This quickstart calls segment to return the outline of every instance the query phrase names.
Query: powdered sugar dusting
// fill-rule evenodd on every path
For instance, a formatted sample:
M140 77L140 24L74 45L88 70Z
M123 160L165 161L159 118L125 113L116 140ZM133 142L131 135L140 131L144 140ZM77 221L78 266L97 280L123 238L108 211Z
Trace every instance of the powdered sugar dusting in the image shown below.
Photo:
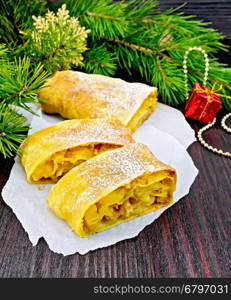
M158 161L148 149L145 145L138 143L133 143L121 148L107 152L100 155L91 160L87 161L81 165L75 168L61 180L68 180L68 176L73 177L73 173L75 173L77 177L81 177L86 184L86 188L80 194L76 205L81 204L81 198L88 201L89 204L102 197L103 192L104 193L110 192L121 185L125 184L147 172L159 171L165 165Z
M71 88L71 93L74 94L81 91L88 95L88 103L94 96L94 101L98 101L98 106L94 107L95 111L94 113L99 117L103 115L109 116L113 115L122 121L126 118L126 122L122 122L126 125L128 123L134 114L140 107L146 98L152 93L156 90L156 88L140 83L130 83L118 78L112 78L100 75L92 74L87 74L80 72L73 71L69 71L71 75L71 78L79 80L74 88Z
M50 134L50 138L58 144L61 144L65 143L71 146L78 144L83 144L87 143L98 142L113 143L122 145L127 143L132 140L129 129L125 128L125 127L115 120L99 119L83 119L85 120L64 121L63 127L62 125L59 130L55 130Z
M24 148L24 154L26 154L27 160L27 168L31 164L39 163L42 160L59 151L66 150L78 146L96 143L103 143L117 145L123 145L134 141L131 135L130 130L121 124L118 120L102 119L84 119L80 120L67 120L37 132L29 137L26 142Z

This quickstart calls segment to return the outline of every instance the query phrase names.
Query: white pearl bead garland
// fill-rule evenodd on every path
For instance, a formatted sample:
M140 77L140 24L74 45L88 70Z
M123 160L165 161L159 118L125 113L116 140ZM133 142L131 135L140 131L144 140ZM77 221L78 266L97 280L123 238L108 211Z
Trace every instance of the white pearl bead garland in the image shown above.
M231 117L231 113L229 113L225 115L222 120L221 123L222 128L228 132L231 133L231 128L226 125L226 123L225 123L228 118Z
M188 84L188 73L187 62L189 53L194 50L199 51L204 55L205 63L205 70L203 82L203 83L205 87L208 78L209 66L209 60L208 55L205 51L205 50L200 47L196 47L190 47L185 53L183 63L185 86L186 93L187 97L189 96L188 89L189 91Z
M190 47L185 53L184 57L183 64L185 84L185 89L187 97L188 99L189 95L188 90L189 90L188 85L188 73L187 62L189 53L194 50L199 51L204 55L205 63L205 71L204 75L203 84L205 87L208 78L209 66L209 59L207 54L203 48L199 47ZM212 146L205 142L205 141L202 136L202 134L213 126L216 122L216 118L215 118L212 123L209 124L205 126L199 130L197 136L200 143L206 148L214 153L227 157L231 158L231 153L227 152L223 152L222 150ZM226 125L226 121L230 116L231 118L231 113L225 115L222 120L221 123L222 128L228 132L231 133L231 128L230 128Z
M198 139L201 144L206 148L214 153L227 157L231 158L231 153L229 152L224 152L220 149L216 149L218 148L212 146L205 142L205 141L202 136L202 134L213 126L216 122L216 118L215 118L212 123L209 124L200 129L197 134ZM221 127L222 125L223 129L230 133L231 133L231 128L228 127L225 123L228 118L231 117L231 113L230 113L226 115L225 115L222 120L221 123Z

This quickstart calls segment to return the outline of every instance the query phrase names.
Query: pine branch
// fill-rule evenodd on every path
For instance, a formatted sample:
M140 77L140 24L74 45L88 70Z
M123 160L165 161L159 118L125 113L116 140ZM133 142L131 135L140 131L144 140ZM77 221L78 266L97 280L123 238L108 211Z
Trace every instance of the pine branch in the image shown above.
M126 13L131 22L135 22L133 21L139 22L144 18L148 18L159 13L158 5L158 1L156 0L138 0L140 1L134 0L128 0L126 3Z
M41 62L46 70L53 72L64 69L68 69L74 66L81 66L83 58L82 53L87 50L86 43L87 34L90 32L83 27L81 27L77 18L71 18L64 4L55 15L51 10L46 13L45 17L38 16L38 17L33 16L34 22L34 27L32 32L27 36L28 42L23 47L23 51L27 53L35 63Z
M32 26L33 22L31 18L32 15L42 15L46 11L47 1L45 0L29 0L25 2L24 0L0 0L0 40L8 44L23 44L23 32L27 30Z
M104 39L109 42L115 44L121 45L137 51L142 52L148 54L156 55L157 53L156 51L149 48L148 48L127 42L123 40L115 39L107 39L106 37L102 36L102 39Z
M185 93L183 85L182 68L184 52L190 47L201 45L209 54L211 61L214 61L214 54L219 50L228 50L220 41L224 37L212 29L206 28L202 22L191 20L192 17L186 17L179 15L170 16L164 17L160 14L152 17L155 22L151 24L145 25L135 30L133 34L127 37L123 40L111 40L107 39L107 42L112 44L111 48L116 54L119 60L120 66L128 70L132 67L138 70L145 79L158 87L162 101L171 105L176 105L180 102L185 102ZM210 85L212 85L216 79L226 88L226 94L231 93L230 78L228 81L224 71L220 75L218 69L225 67L217 62L214 68L214 62L211 66L211 71L209 75ZM194 62L198 61L199 63L190 66L190 76L192 84L198 80L203 78L204 67L201 63L201 56L193 52L191 60ZM225 107L230 110L229 102L224 99ZM164 71L163 64L168 66L167 75ZM158 56L158 60L151 56ZM228 74L230 69L226 68ZM165 20L164 24L161 22Z
M104 19L108 20L113 21L117 20L118 22L118 18L113 16L109 16L101 13L96 13L88 11L86 11L85 15L88 16L97 18Z
M105 75L110 76L110 75L114 75L117 68L116 61L118 60L114 56L106 47L106 45L102 44L103 45L98 45L94 42L92 42L91 46L91 50L87 51L84 55L84 64L83 69L88 73L93 73Z
M119 1L115 2L111 0L81 0L77 1L73 0L63 1L66 3L71 15L74 16L79 17L81 24L91 30L91 34L96 40L99 36L103 36L110 39L124 38L131 30L134 25L141 20L144 15L153 15L156 11L157 1L153 0L144 0L136 1L138 0Z
M25 138L26 136L26 132L27 132L29 128L25 124L26 119L20 114L16 111L16 109L9 106L5 103L3 102L1 103L0 104L0 153L2 153L4 157L5 158L14 156L17 151L19 146Z
M31 43L31 39L22 46L20 54L19 47L13 52L19 55L28 53L34 63L42 62L46 68L53 71L78 66L87 72L109 75L114 75L117 66L127 70L136 69L146 81L158 87L160 96L163 102L174 105L185 101L185 93L183 85L183 79L182 64L184 52L190 47L200 45L209 55L211 66L208 86L213 85L214 81L222 83L224 87L224 91L228 96L231 92L230 81L230 69L216 61L216 53L220 50L226 51L227 47L222 42L223 36L213 28L208 28L208 24L197 20L192 16L186 16L174 9L159 13L156 0L124 0L115 2L111 0L66 0L57 5L60 7L66 3L72 17L79 18L80 25L92 30L88 39L88 45L90 49L81 56L82 51L75 52L77 46L72 43L71 32L66 28L61 29L64 34L45 34L39 43ZM189 81L192 85L196 81L202 80L204 69L200 54L192 53L189 62ZM227 109L231 109L230 102L224 100L224 104ZM73 58L77 56L77 63L73 64ZM16 0L17 3L23 0ZM81 58L84 58L83 65Z
M5 46L4 44L0 44L0 67L2 63L3 65L3 62L5 62L7 58L7 54L8 50Z
M114 3L110 0L81 0L77 1L73 0L64 1L67 5L68 10L69 10L71 15L79 18L81 25L91 30L91 36L96 39L100 36L105 36L112 39L118 37L124 37L128 29L129 22L126 17L126 9L127 5L125 1L121 1Z
M78 1L70 0L66 2L72 16L79 17L80 23L91 30L91 40L95 41L99 46L104 44L105 48L101 55L108 54L111 52L111 56L117 58L117 62L121 68L125 68L130 73L130 68L135 68L149 82L158 87L162 101L171 105L175 105L185 101L185 95L182 72L182 64L184 52L190 47L201 45L207 51L212 61L217 50L228 50L221 42L223 36L212 28L208 28L208 23L203 23L197 20L192 16L185 16L181 13L176 13L176 10L169 10L163 13L159 13L157 9L157 2L150 0L143 0L139 1L133 0L114 2L107 0L80 0ZM115 73L106 71L107 67L97 55L90 43L90 49L85 55L85 71L112 75ZM199 76L203 77L203 64L198 66L190 65L190 79L192 83L199 79ZM229 93L230 89L229 83L223 74L220 80L227 89L226 93ZM213 83L215 79L214 72L210 72L210 81ZM192 61L198 60L198 55L193 53ZM224 67L218 64L216 70Z
M0 99L4 100L8 104L13 104L22 107L27 110L32 112L28 104L31 103L37 103L38 101L37 94L39 89L45 82L49 75L49 73L45 72L41 64L38 64L36 67L32 66L29 58L24 57L24 58L15 59L14 63L7 62L2 64L0 67L1 71L0 76Z

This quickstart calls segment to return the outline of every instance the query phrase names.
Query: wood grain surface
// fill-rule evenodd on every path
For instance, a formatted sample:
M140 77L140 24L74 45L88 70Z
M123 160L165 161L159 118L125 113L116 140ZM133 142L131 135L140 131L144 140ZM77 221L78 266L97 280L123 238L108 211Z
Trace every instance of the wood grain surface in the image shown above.
M8 278L17 277L67 278L86 277L141 277L145 278L156 277L231 277L231 184L230 180L231 170L231 160L216 155L207 151L196 142L188 150L199 170L199 174L192 187L189 194L168 210L157 220L146 228L135 238L120 242L112 246L91 252L84 256L77 254L65 257L50 251L45 241L41 238L37 246L33 248L26 233L10 208L9 208L0 197L0 277ZM221 130L219 124L204 135L208 142L227 151L231 151L231 142L230 135ZM13 160L6 160L0 159L0 191L6 182L13 164ZM231 8L231 1L214 1L190 1L196 8L197 2L219 3L224 5L224 10ZM182 1L160 1L162 8L178 3ZM196 132L201 126L198 122L189 121ZM221 55L222 62L230 62L230 54ZM209 10L204 9L204 14L208 15Z
M231 277L231 245L230 241L231 225L231 188L230 184L231 160L226 158L216 156L203 148L197 142L190 146L189 151L199 171L199 174L188 195L168 210L156 221L144 229L136 238L120 242L110 247L94 251L84 256L77 254L65 257L50 251L45 241L41 238L37 246L33 248L26 233L12 211L1 198L0 206L0 277L56 277L60 278L79 277L204 277ZM219 121L217 126L205 134L206 139L215 145L227 151L231 149L231 142L229 134L219 130ZM13 161L1 159L0 164L0 184L2 188L8 177ZM196 130L201 126L192 120L191 124Z
M50 251L45 241L41 238L37 246L33 248L26 233L12 211L1 198L0 206L0 277L56 277L60 278L79 277L198 277L231 277L231 245L230 241L231 225L231 188L230 184L231 160L217 156L202 148L197 142L190 146L189 151L199 171L199 175L193 185L189 194L168 210L156 221L147 227L135 238L120 242L110 247L94 251L84 256L77 254L65 257ZM230 135L220 130L219 124L205 135L206 139L213 144L227 151L231 149ZM0 160L0 184L2 188L8 177L13 161L9 160ZM192 120L191 124L196 130L201 126Z
M187 2L187 5L183 7L180 11L184 11L188 15L196 15L198 19L208 22L212 22L212 27L217 29L221 31L227 38L231 39L231 1L225 0L201 0L203 1L197 0L191 0L187 1L183 0L159 0L159 6L162 11L171 8L176 8L182 4Z

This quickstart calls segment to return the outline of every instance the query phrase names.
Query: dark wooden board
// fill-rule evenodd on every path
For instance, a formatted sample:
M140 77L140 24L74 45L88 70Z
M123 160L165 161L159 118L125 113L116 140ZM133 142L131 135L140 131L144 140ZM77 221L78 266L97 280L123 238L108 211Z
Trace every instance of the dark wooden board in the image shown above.
M188 149L199 171L199 174L188 195L168 210L156 221L147 227L135 238L120 242L110 247L94 251L84 256L77 254L65 257L50 251L45 241L41 238L37 246L33 248L26 233L10 208L9 208L0 197L0 277L56 277L60 278L79 277L213 277L231 277L231 271L231 186L230 182L231 168L231 160L217 156L201 147L197 142ZM228 13L226 20L223 24L218 22L216 26L221 26L221 30L228 33L227 28L231 28L229 21L230 17L231 1L196 1L190 1L188 12L202 14L204 20L209 17L218 21L218 15ZM231 151L231 143L230 134L221 131L219 125L206 134L206 139L211 143L227 151ZM13 161L0 159L0 191L4 185L9 175ZM183 1L161 1L161 9L178 5ZM221 53L220 57L223 62L230 63L231 54L225 55ZM197 122L191 121L192 127L197 131L200 126ZM215 7L210 13L208 6Z
M225 0L216 1L214 0L205 0L201 1L197 0L185 1L179 0L159 0L159 6L161 10L164 10L177 7L186 2L189 3L179 11L183 11L189 15L196 15L198 19L208 22L212 22L214 24L210 25L223 33L227 38L231 38L231 1Z
M77 254L65 257L50 251L42 238L37 245L33 248L26 233L12 211L1 198L0 206L0 277L124 277L231 277L231 245L230 241L231 225L231 189L230 184L231 160L214 155L201 147L197 142L188 149L200 173L192 187L190 193L178 203L168 210L156 221L147 227L136 237L130 240L123 241L110 247L94 251L84 256ZM230 151L231 147L230 136L216 127L206 134L206 139L217 146ZM1 160L0 165L0 183L2 188L7 179L13 161ZM195 122L191 122L192 126L196 129L200 126Z

